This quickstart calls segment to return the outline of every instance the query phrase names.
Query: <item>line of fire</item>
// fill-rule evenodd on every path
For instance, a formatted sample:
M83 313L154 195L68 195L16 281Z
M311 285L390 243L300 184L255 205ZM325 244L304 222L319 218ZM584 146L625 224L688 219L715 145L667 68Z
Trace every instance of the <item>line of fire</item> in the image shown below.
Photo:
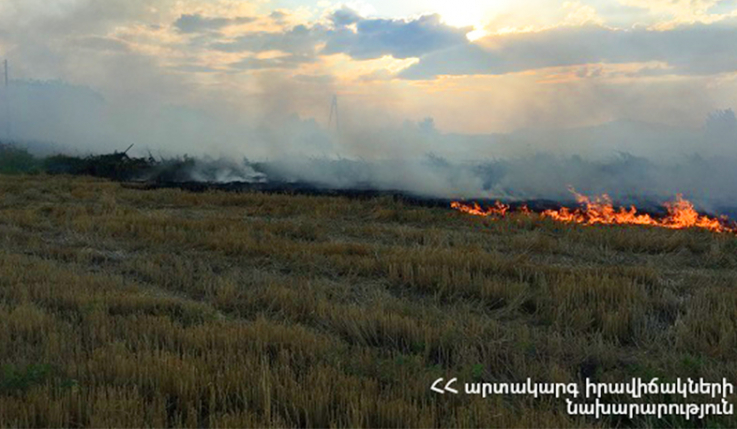
M603 195L595 197L588 197L570 189L580 206L576 208L563 207L538 211L531 210L528 206L523 204L517 208L513 208L509 205L499 201L490 206L484 206L474 202L453 202L450 207L466 214L483 217L500 218L516 214L530 216L534 215L560 222L587 225L636 225L658 227L672 229L700 228L719 233L737 233L737 224L725 216L715 217L699 213L691 202L679 195L672 201L663 203L666 213L662 217L638 211L635 206L625 207L616 207L608 195Z

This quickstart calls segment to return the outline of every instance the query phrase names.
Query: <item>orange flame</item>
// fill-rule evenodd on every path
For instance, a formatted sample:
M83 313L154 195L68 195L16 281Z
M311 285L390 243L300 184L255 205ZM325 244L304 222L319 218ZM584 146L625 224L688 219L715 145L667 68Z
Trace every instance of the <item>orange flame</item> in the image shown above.
M469 204L458 202L451 203L451 207L462 212L473 215L480 216L504 216L510 211L510 206L509 206L497 201L494 207L482 208L478 203Z
M737 233L737 226L725 217L715 218L700 214L695 210L694 205L679 194L674 202L669 202L664 204L668 214L663 217L654 217L645 213L639 213L633 205L628 209L623 207L615 208L608 194L593 198L582 195L571 189L581 207L573 209L565 207L554 210L546 210L538 214L544 218L549 218L561 222L588 225L647 225L673 229L699 228L717 232L726 232ZM490 216L503 217L510 213L520 213L529 215L533 212L525 206L513 211L508 205L498 202L492 207L484 208L476 203L452 202L452 208L471 215L488 217Z

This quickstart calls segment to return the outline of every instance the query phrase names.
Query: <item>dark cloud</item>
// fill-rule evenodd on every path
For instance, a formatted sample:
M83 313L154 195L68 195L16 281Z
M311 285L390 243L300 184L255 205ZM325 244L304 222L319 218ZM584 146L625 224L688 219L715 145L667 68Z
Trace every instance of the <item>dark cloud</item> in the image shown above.
M255 52L280 51L288 53L306 55L315 53L316 46L324 37L325 29L319 26L309 27L302 25L298 25L289 30L282 32L253 32L237 37L233 42L219 43L214 43L210 47L216 50L227 52Z
M289 15L288 13L278 10L274 10L269 16L275 23L280 24L284 24Z
M345 6L342 7L342 8L334 12L330 17L330 19L336 27L341 27L351 25L363 20L359 13Z
M468 43L466 35L474 29L470 27L453 27L442 23L439 15L425 15L413 20L363 19L355 15L349 15L348 9L341 9L333 14L333 21L337 23L347 23L356 24L356 31L350 28L338 27L328 33L324 54L344 53L355 59L361 60L378 58L385 55L391 55L396 58L402 59L422 56L429 53Z
M351 9L345 7L334 12L330 17L334 28L329 28L319 24L312 26L299 25L281 32L254 32L243 35L230 42L213 43L210 47L217 50L229 52L261 52L274 50L301 55L329 55L343 53L355 59L362 60L378 58L387 55L402 59L414 57L420 57L429 53L455 46L462 46L468 43L466 34L473 30L470 26L461 28L449 26L441 22L439 15L427 15L411 20L369 19L364 18ZM325 45L324 49L318 53L317 48L321 44ZM355 24L355 28L349 27Z
M178 20L174 22L174 26L183 33L196 33L210 31L216 31L231 25L244 24L252 22L257 18L249 17L226 18L214 17L207 17L197 14L186 14L181 16Z
M406 79L431 79L439 75L497 75L550 67L573 66L597 63L663 62L669 64L669 69L658 69L656 73L670 73L686 75L706 75L737 70L737 18L711 24L690 24L663 31L638 28L623 30L594 25L576 27L566 26L535 32L496 35L472 43L466 38L472 27L453 27L442 22L440 15L426 15L413 19L383 19L363 17L357 12L345 6L329 15L329 24L300 25L277 32L249 32L227 42L204 39L201 44L212 49L228 52L252 52L280 51L301 58L315 58L320 55L346 54L355 60L367 60L389 55L397 59L420 58L419 62L397 76ZM240 22L248 22L254 18L209 18L198 15L184 15L174 24L181 32L207 34L225 26ZM271 68L283 64L292 68L294 62L248 59L247 68L267 66ZM282 20L286 15L278 11L271 14L273 19Z
M644 29L618 30L597 26L573 27L561 27L544 31L490 37L477 43L468 43L422 56L420 62L404 71L400 76L411 79L426 79L441 75L497 75L547 67L568 66L596 63L621 63L659 61L668 63L675 74L706 75L737 70L737 21L733 20L715 24L697 24L680 26L672 30L658 31Z

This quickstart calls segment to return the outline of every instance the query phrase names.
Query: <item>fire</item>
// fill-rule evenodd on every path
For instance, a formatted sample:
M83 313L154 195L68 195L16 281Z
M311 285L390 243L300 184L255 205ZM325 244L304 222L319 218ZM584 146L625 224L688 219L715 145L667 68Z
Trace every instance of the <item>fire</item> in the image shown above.
M675 229L699 228L717 232L724 232L737 233L737 226L724 217L715 218L699 214L692 203L678 194L675 201L663 204L668 213L662 217L655 217L645 213L641 213L633 206L628 208L622 207L615 208L611 199L608 195L604 195L592 198L582 195L571 189L581 207L575 208L562 207L554 210L546 210L539 213L541 217L567 223L573 223L585 225L644 225ZM485 208L476 203L452 202L452 208L471 215L489 217L503 217L512 213L532 214L531 210L525 206L513 211L510 206L497 201L494 206Z
M451 207L462 212L473 215L480 216L504 216L510 211L510 206L509 206L497 201L494 207L483 208L477 203L469 204L458 202L451 203Z

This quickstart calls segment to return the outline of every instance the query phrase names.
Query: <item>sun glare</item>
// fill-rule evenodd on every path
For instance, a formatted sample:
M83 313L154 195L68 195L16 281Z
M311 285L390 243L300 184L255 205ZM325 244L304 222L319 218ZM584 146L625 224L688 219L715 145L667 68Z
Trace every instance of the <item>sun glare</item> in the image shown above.
M473 26L475 30L468 34L469 40L476 40L487 34L483 28L485 23L494 13L500 11L502 2L494 2L494 5L487 2L476 0L458 0L453 2L442 1L434 3L432 9L439 13L443 21L449 25L461 27L466 26Z

